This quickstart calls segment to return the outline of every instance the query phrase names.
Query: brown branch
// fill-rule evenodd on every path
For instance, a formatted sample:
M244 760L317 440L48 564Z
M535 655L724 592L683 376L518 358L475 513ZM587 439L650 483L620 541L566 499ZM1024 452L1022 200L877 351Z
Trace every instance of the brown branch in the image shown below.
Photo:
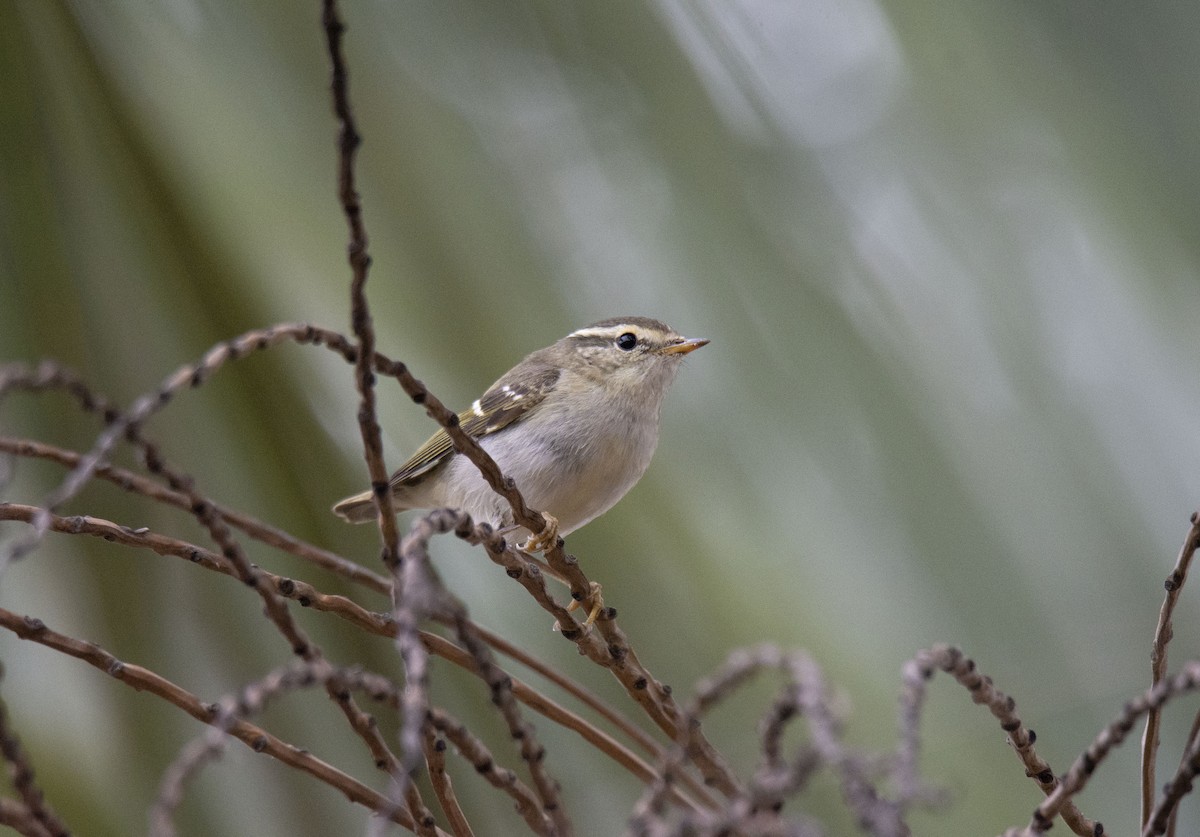
M512 770L498 767L491 753L486 746L459 722L447 713L437 708L431 708L429 715L429 724L452 742L462 756L471 763L476 771L494 787L509 795L514 800L518 812L532 831L537 834L548 835L555 834L554 825L547 815L538 797L520 781Z
M172 817L182 800L186 784L197 775L205 764L220 757L226 748L228 727L234 720L261 714L270 700L283 694L328 680L332 674L332 667L324 660L311 664L296 660L243 687L238 694L224 696L213 704L213 721L207 730L184 746L174 761L164 770L158 793L150 811L150 837L172 837L175 832Z
M39 618L21 616L0 607L0 626L22 639L30 640L81 660L138 691L146 691L174 705L197 720L210 725L222 723L214 704L205 703L182 687L150 670L134 664L123 662L96 644L84 642L49 629ZM308 752L288 744L255 725L239 719L229 722L226 732L252 749L308 774L338 790L350 800L412 830L415 824L406 811L396 809L393 803L384 796Z
M426 763L428 767L430 783L439 801L440 806L448 821L455 837L473 837L473 831L459 803L453 788L453 783L446 769L445 759L446 739L435 731L433 723L425 724L423 743Z
M1193 719L1176 775L1177 777L1190 770L1194 778L1196 766L1196 755L1200 750L1200 713L1196 713ZM1179 811L1178 800L1168 806L1169 816L1165 831L1166 837L1175 837L1176 832L1177 816ZM1179 786L1180 797L1191 790L1191 781ZM1167 786L1169 794L1171 787L1175 784L1174 781ZM1150 822L1156 819L1152 816Z
M395 518L390 487L390 474L383 457L382 435L376 413L375 379L372 368L376 339L365 289L371 262L360 200L355 186L354 157L361 143L349 99L348 72L342 50L342 37L346 29L339 16L336 0L322 0L322 21L331 71L331 90L334 112L339 125L338 144L338 198L347 222L350 238L347 253L352 274L350 286L352 329L359 347L355 363L355 379L360 398L358 420L366 462L378 513L378 523L383 543L382 562L390 568L398 558L399 533Z
M221 717L213 721L214 727L207 731L212 734L197 737L188 742L163 772L156 797L150 808L148 833L149 837L174 837L176 832L173 820L174 813L182 803L185 787L190 780L196 776L203 765L220 757L224 752L228 722L233 716L231 712L221 712Z
M294 537L290 533L214 502L214 506L229 525L244 532L255 540L301 558L351 581L358 583L376 592L390 594L391 583L387 578L341 556ZM125 469L101 461L96 467L94 475L128 491L190 512L188 498L182 493ZM68 468L76 468L81 458L79 453L32 440L0 436L0 451L28 458L37 458L55 462Z
M296 656L311 662L324 656L319 648L294 621L283 597L279 596L270 582L249 561L218 508L198 491L190 477L169 467L156 446L141 435L141 425L155 412L167 404L184 386L198 386L228 361L296 337L296 327L288 325L252 332L214 347L196 364L181 367L159 387L155 394L140 397L128 413L115 413L109 405L103 412L108 425L89 454L85 455L47 500L51 505L38 510L33 520L33 536L17 543L11 554L18 557L38 544L50 526L55 503L74 495L91 476L120 434L135 444L148 470L186 497L191 515L205 528L238 578L262 598L266 616L285 638ZM11 388L40 389L63 388L75 396L86 410L95 410L105 403L70 372L52 364L40 364L36 376L11 365L0 370L0 394ZM400 764L385 743L372 717L360 710L351 697L330 683L326 690L371 753L375 765L395 777ZM315 340L305 328L303 337Z
M149 549L160 555L177 557L209 570L236 578L234 568L219 555L185 542L157 534L145 528L135 529L95 517L50 515L50 530L63 533L86 535L127 546ZM517 678L511 678L514 697L550 720L576 732L642 781L650 781L655 775L652 767L606 733ZM307 608L334 614L363 630L382 637L395 638L397 628L391 616L368 611L344 596L326 594L306 582L280 576L260 569L260 573L281 594ZM440 636L421 631L421 641L428 651L468 671L478 673L472 657L466 651ZM36 507L0 502L0 520L31 522L39 512ZM688 777L688 793L713 808L714 802ZM584 692L589 706L607 708L605 704ZM544 671L547 666L524 654L523 662L537 663L537 670ZM476 626L484 641L491 642L495 635ZM694 805L687 797L680 797L679 802ZM561 683L564 677L553 678Z
M789 714L800 714L806 719L810 742L791 763L779 761L776 770L758 774L755 786L731 799L722 811L685 814L677 829L668 833L744 833L753 826L753 833L808 833L807 825L783 823L776 818L782 795L804 784L813 769L813 759L835 770L840 777L844 797L862 827L877 835L907 835L900 807L881 799L867 774L870 766L841 743L840 723L831 709L819 668L800 652L785 653L770 645L733 651L718 671L697 686L695 698L685 708L677 742L659 768L660 779L648 786L636 805L630 821L631 833L665 833L667 791L681 765L694 756L692 737L698 731L700 717L762 669L777 669L786 676L785 697L771 709L775 712L781 702L791 707Z
M1020 834L1025 835L1039 834L1048 829L1057 813L1069 802L1070 798L1083 790L1096 768L1112 749L1121 743L1131 730L1139 717L1161 707L1173 697L1200 689L1200 662L1190 662L1174 677L1165 679L1139 696L1127 702L1118 717L1105 727L1088 748L1077 758L1052 794L1045 799L1035 811L1031 822Z
M617 625L611 611L595 623L598 630L586 632L578 628L562 628L561 635L575 643L581 653L610 671L625 688L627 693L668 736L675 738L681 728L681 713L668 687L656 680L640 662ZM474 545L482 544L493 561L504 568L507 575L520 583L561 627L572 624L574 618L549 595L540 567L525 553L516 550L486 524L456 529L456 535ZM728 796L740 794L738 781L720 755L699 730L695 730L692 739L692 755L706 782L716 787Z
M77 399L86 411L102 413L106 426L89 451L44 500L42 506L51 512L76 495L91 478L95 469L121 438L126 437L135 442L139 439L140 427L151 417L170 403L180 391L197 386L226 363L294 338L294 325L285 324L248 333L239 338L218 344L207 352L199 362L181 367L169 376L154 390L139 397L127 411L121 412L105 399L96 396L77 375L52 362L42 362L34 370L20 363L0 366L0 399L11 390L65 389ZM36 521L31 535L0 551L0 572L10 561L18 559L36 547L45 533L47 520ZM159 462L154 448L143 443L142 452L148 468L154 473L166 473L156 466ZM189 494L190 480L177 476L178 482L171 481L172 487Z
M625 688L627 693L668 736L675 738L681 728L681 713L667 686L657 681L641 663L616 624L611 610L596 623L598 630L592 631L563 627L560 634L575 643L580 652L596 663L608 669ZM507 575L520 583L560 626L574 624L571 615L548 594L542 572L528 554L515 549L485 523L473 527L462 526L455 529L455 534L472 545L482 544L493 561L504 568ZM720 755L699 730L694 730L691 741L693 759L707 782L729 796L740 794L738 781ZM707 794L701 794L699 798L711 801ZM689 779L689 787L697 787Z
M421 728L430 710L426 689L427 655L423 645L416 640L418 622L427 615L441 613L448 617L460 642L474 660L479 675L490 688L492 702L505 722L527 766L543 810L553 823L552 833L567 837L574 831L561 800L559 783L551 777L544 764L545 751L538 742L534 727L523 719L513 695L512 678L495 663L490 650L473 628L464 605L443 586L429 562L428 544L434 535L454 531L465 536L474 528L470 516L457 510L439 509L415 521L402 544L402 563L396 570L394 613L397 629L397 647L405 663L407 681L402 709L402 750L406 754L419 747Z
M1026 727L1017 714L1015 700L994 687L991 678L979 673L974 661L952 646L938 645L919 653L904 666L905 695L901 712L902 740L900 755L903 794L913 793L916 749L916 727L924 694L924 684L938 668L949 674L968 691L974 703L986 706L1005 732L1014 751L1025 767L1026 775L1033 779L1047 798L1039 809L1048 813L1047 826L1057 816L1061 816L1072 832L1083 837L1091 837L1102 832L1102 825L1084 817L1072 801L1063 796L1052 809L1046 805L1061 790L1059 781L1047 762L1038 755L1034 746L1036 734Z
M1173 831L1175 819L1181 801L1193 788L1194 779L1200 772L1200 743L1193 737L1190 741L1180 765L1175 774L1165 786L1161 799L1153 809L1143 831L1143 837L1158 837Z
M474 629L496 651L517 660L579 700L590 709L611 723L653 759L661 760L667 752L662 745L594 694L575 681L514 645L503 637L477 624ZM652 781L656 775L652 767L597 728L573 713L554 705L546 706L546 710L560 709L561 714L543 710L538 704L523 697L515 687L514 692L522 702L565 727L579 733L584 739L622 764L644 783ZM680 777L686 787L686 796L680 796L675 800L690 807L700 806L715 809L718 804L710 792L689 773L683 773ZM514 686L524 685L514 679Z
M1173 636L1172 616L1186 580L1191 561L1200 543L1200 511L1191 516L1191 528L1180 549L1175 566L1165 582L1166 595L1162 604L1153 642L1151 658L1151 686L1158 685L1167 675L1167 648ZM1161 714L1157 708L1148 713L1142 739L1141 776L1141 822L1144 829L1150 819L1157 791L1155 775L1161 720Z

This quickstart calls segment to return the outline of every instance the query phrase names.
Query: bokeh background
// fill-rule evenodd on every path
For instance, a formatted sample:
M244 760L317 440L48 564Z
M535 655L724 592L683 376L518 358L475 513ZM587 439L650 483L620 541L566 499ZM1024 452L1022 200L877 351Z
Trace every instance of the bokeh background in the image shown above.
M646 478L617 509L568 539L650 668L684 695L735 646L762 641L809 649L846 701L850 740L878 751L894 745L900 664L923 645L957 642L1015 699L1043 754L1059 772L1148 680L1150 641L1167 574L1200 496L1199 375L1200 270L1200 7L1193 3L941 2L384 2L344 2L352 97L364 139L357 168L374 263L368 288L383 351L403 359L449 404L465 405L521 355L602 316L652 314L713 344L690 358L666 405L660 451ZM346 229L335 198L334 128L317 3L12 1L0 7L0 356L7 360L61 359L123 404L219 340L280 320L305 320L348 329ZM290 346L238 364L155 419L148 433L213 496L365 562L376 561L375 533L339 524L327 506L365 484L350 369L322 350ZM213 700L287 658L248 590L170 560L53 536L0 579L0 604L101 644ZM1 694L54 804L83 835L140 834L160 770L199 726L82 664L0 634ZM1023 822L1039 799L993 720L947 678L935 679L927 712L922 763L927 778L949 790L948 808L913 818L917 834L992 834ZM359 834L366 818L327 789L236 746L204 775L182 812L183 834ZM544 614L479 554L445 543L437 566L477 616L618 701L618 691L548 630ZM543 724L551 761L587 834L618 833L637 787L605 761ZM273 729L372 782L374 772L323 696L284 701L266 719ZM1080 806L1115 834L1136 829L1137 760L1133 741L1102 767ZM60 395L5 402L4 431L87 447L96 427ZM70 508L198 538L186 518L95 487ZM432 430L422 412L385 385L381 405L392 467ZM763 686L713 718L713 737L747 768L755 720L770 691ZM315 614L302 615L333 658L397 670L394 655ZM508 805L462 769L457 785L500 834L518 827ZM21 461L0 490L5 500L35 501L61 472ZM823 782L797 806L848 834L833 782ZM443 671L441 699L468 718L482 700L470 681ZM1195 596L1185 592L1172 661L1197 654ZM1164 770L1176 759L1190 708L1176 707L1165 730ZM262 550L254 559L336 591L338 583ZM1180 833L1200 829L1190 803Z

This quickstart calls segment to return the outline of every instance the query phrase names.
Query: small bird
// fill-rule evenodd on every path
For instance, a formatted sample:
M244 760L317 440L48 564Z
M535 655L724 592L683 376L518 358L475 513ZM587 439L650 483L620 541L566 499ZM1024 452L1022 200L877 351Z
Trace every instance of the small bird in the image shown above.
M685 338L660 321L643 317L618 317L591 324L524 358L458 416L461 428L475 438L519 488L530 507L544 512L548 525L539 537L528 533L527 551L543 549L607 511L635 485L648 466L658 442L661 404L686 355L710 342L703 338ZM451 507L468 512L476 522L487 522L500 530L516 529L508 503L489 487L474 464L455 450L445 430L437 430L389 480L397 510ZM349 522L362 523L377 518L371 491L340 500L332 510Z

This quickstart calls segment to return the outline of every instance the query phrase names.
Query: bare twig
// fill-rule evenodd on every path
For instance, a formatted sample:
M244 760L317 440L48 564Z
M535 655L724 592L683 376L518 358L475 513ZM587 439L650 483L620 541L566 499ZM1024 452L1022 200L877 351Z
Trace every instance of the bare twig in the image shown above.
M915 791L915 767L917 726L925 690L925 682L939 669L949 674L969 692L974 703L986 706L1005 732L1013 749L1024 765L1027 774L1048 797L1040 809L1048 814L1047 824L1060 815L1075 834L1087 837L1102 833L1102 825L1085 818L1070 799L1063 796L1051 810L1046 804L1060 789L1060 782L1047 762L1038 755L1034 746L1036 734L1026 727L1017 714L1015 700L994 687L991 678L978 672L975 662L957 648L946 645L938 645L920 652L903 667L904 690L901 713L902 738L898 754L898 771L902 802L912 798Z
M264 602L266 615L286 639L296 655L310 662L322 658L321 650L294 621L285 603L267 577L251 564L216 505L197 490L192 479L168 465L157 447L141 435L141 425L183 388L198 386L227 362L292 338L316 343L320 339L309 328L286 325L249 333L211 349L197 364L181 367L152 394L139 398L128 413L118 413L108 405L103 412L108 425L89 454L83 456L48 500L49 506L39 509L32 521L34 528L31 537L18 542L11 555L20 556L38 544L53 521L54 504L74 495L91 476L121 434L135 444L149 472L163 478L172 489L184 494L193 517L207 530L238 579L254 590ZM41 364L34 376L18 364L0 368L0 395L12 388L37 389L64 388L75 396L86 409L95 410L105 403L73 374L53 364ZM328 693L371 752L374 764L394 776L400 764L386 745L374 721L334 684L327 684Z
M1141 695L1125 704L1120 715L1105 728L1085 751L1077 758L1052 794L1045 799L1035 811L1033 819L1021 834L1026 835L1038 834L1048 829L1054 818L1069 802L1070 798L1082 791L1096 768L1112 749L1121 743L1131 730L1139 717L1161 707L1170 699L1180 694L1195 691L1200 687L1200 662L1187 663L1178 675L1161 681ZM1099 833L1077 831L1075 833Z
M249 333L238 339L224 342L211 349L198 363L182 367L165 379L155 390L136 399L128 411L121 412L104 400L95 398L88 387L74 374L53 363L44 362L32 371L23 364L10 364L0 367L0 399L13 389L65 388L79 399L87 411L102 410L106 425L91 449L44 500L42 506L50 513L76 495L91 478L95 470L122 437L137 438L142 424L172 401L182 389L197 386L227 362L270 347L284 340L294 339L291 324ZM35 521L33 533L0 551L0 575L12 560L18 559L36 547L45 533L48 519ZM148 468L154 473L161 473L154 448L144 449L143 453ZM181 477L179 482L171 482L173 488L186 492L191 482Z
M323 0L322 21L331 70L331 90L334 112L339 124L338 147L338 197L348 225L350 238L347 253L352 273L350 287L352 328L358 344L358 354L355 361L355 378L360 398L358 417L365 458L378 512L378 521L383 542L383 563L390 568L398 558L399 535L393 509L388 471L383 456L382 436L376 413L375 380L372 367L376 338L365 290L371 261L368 251L368 239L362 216L362 208L355 185L354 158L361 142L349 98L348 71L342 51L342 39L345 29L338 12L336 0Z
M515 802L517 810L533 833L548 835L555 833L553 824L536 795L519 780L513 771L497 765L491 753L479 739L471 734L467 728L447 713L435 707L430 710L429 719L430 725L452 742L461 755L473 765L474 769L494 787L509 795Z
M158 554L176 557L202 568L236 577L235 569L218 554L186 542L160 535L144 528L135 529L95 517L50 515L50 529L56 532L91 536L113 543L152 550ZM644 782L652 780L656 774L651 766L598 727L516 678L510 677L514 697L553 722L575 732ZM391 615L368 611L346 597L324 593L308 583L258 569L280 594L308 608L334 614L363 630L382 637L396 637L396 625ZM440 636L422 631L419 637L426 650L468 671L477 672L474 661L469 653ZM520 653L521 660L541 673L548 674L555 683L575 686L570 691L606 717L622 719L605 703L527 654ZM0 503L0 520L31 522L37 516L37 507ZM693 798L712 808L715 804L704 788L685 775L686 794L677 798L681 804L694 805ZM484 641L492 645L503 638L476 625L476 630ZM499 641L502 653L520 652L510 642ZM663 750L652 740L652 755ZM638 734L635 740L645 741L645 734L633 727ZM619 727L627 733L631 725L626 721Z
M582 654L611 671L630 696L665 733L673 739L681 728L681 712L668 687L655 679L633 652L611 611L596 622L598 630L586 632L578 628L562 627L561 635L575 643ZM503 567L507 575L520 583L561 627L572 624L570 614L549 595L539 566L525 553L515 549L484 523L475 527L455 529L457 535L471 544L483 544L492 560ZM739 794L739 783L724 760L708 741L699 728L692 731L692 756L706 782L731 797ZM702 793L698 797L703 800L708 795ZM688 779L689 787L696 786Z
M805 655L798 652L785 653L771 645L734 651L719 670L697 686L696 695L683 713L685 722L667 759L660 766L660 779L648 787L634 809L629 828L631 834L664 833L666 790L674 779L679 766L695 756L693 735L700 717L762 669L777 669L786 676L785 695L771 710L782 715L798 714L806 718L810 741L790 763L778 758L774 762L775 770L760 772L751 788L730 800L723 810L684 815L678 830L682 833L745 833L752 828L755 834L810 833L811 827L803 823L785 823L777 818L781 795L802 786L813 768L813 758L836 771L841 781L844 796L859 822L874 835L907 835L900 808L880 798L868 774L869 766L841 743L840 723L830 706L819 668ZM785 704L790 710L779 710Z
M208 762L215 760L224 752L229 727L235 720L260 714L271 699L290 691L309 687L326 680L332 675L332 667L324 659L312 664L296 660L243 687L238 694L222 697L213 704L213 720L205 732L184 746L174 761L164 770L158 793L150 812L150 837L172 837L175 832L172 818L182 800L186 784Z
M1193 737L1189 743L1181 763L1175 774L1165 786L1162 797L1153 809L1150 817L1143 829L1143 837L1158 837L1173 830L1176 815L1181 801L1193 788L1194 779L1200 772L1200 743Z
M428 765L430 782L439 801L439 805L446 816L455 837L473 837L473 831L454 791L452 779L446 769L445 760L446 739L443 735L436 733L433 723L425 724L424 735L424 748L426 764Z
M1180 549L1175 566L1165 582L1166 595L1162 604L1153 642L1151 658L1151 686L1157 685L1165 678L1167 671L1167 648L1173 636L1172 616L1188 574L1191 561L1200 543L1200 511L1191 516L1191 528ZM1155 775L1161 720L1161 712L1157 708L1148 712L1142 739L1141 774L1141 807L1143 828L1149 822L1157 792Z
M22 639L30 640L81 660L139 691L146 691L173 704L190 716L206 724L220 723L221 719L214 705L203 702L190 692L171 681L143 667L121 661L96 644L84 642L49 629L41 620L34 617L23 617L0 607L0 626ZM337 789L353 802L366 807L409 829L413 829L414 823L406 811L396 809L387 798L306 751L287 744L259 727L239 719L229 723L226 731L256 752L268 755L291 767L298 769Z
M296 538L286 531L262 522L252 517L214 502L214 506L229 525L244 532L252 538L287 553L294 555L379 593L390 594L390 581L385 577L339 555ZM124 490L188 511L188 499L184 494L164 486L155 481L102 461L96 467L95 476L110 482ZM22 457L38 458L56 462L68 468L76 468L82 456L78 453L40 442L9 437L0 437L0 452L9 452Z
M473 658L479 674L490 688L492 702L500 712L527 765L543 810L553 824L552 833L567 837L574 831L565 809L561 804L559 784L544 767L545 751L538 742L534 728L523 719L513 695L511 677L496 665L486 644L474 630L462 603L444 588L429 563L428 544L433 536L451 531L467 534L474 529L470 516L457 510L440 509L426 515L415 522L402 543L402 567L397 568L395 615L397 627L397 646L405 663L407 680L404 698L401 734L404 754L419 751L421 729L430 710L426 689L427 657L423 646L415 640L417 623L427 615L441 612L449 618L461 643Z

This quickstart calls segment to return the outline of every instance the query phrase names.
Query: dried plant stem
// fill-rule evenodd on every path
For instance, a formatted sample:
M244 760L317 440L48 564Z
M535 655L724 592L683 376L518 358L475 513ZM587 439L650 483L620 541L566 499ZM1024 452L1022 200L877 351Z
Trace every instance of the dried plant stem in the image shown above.
M669 689L654 678L640 662L610 611L595 622L593 631L562 627L561 635L575 643L582 654L608 669L626 690L628 694L671 739L676 738L681 728L681 712ZM454 531L469 543L483 545L494 562L503 567L507 575L519 582L561 627L574 623L571 615L549 595L541 569L526 554L515 549L486 525L460 527ZM693 760L706 782L730 797L740 794L740 784L724 760L699 729L692 731Z
M1193 788L1194 782L1200 771L1200 744L1194 734L1190 739L1180 765L1172 779L1166 784L1161 799L1152 810L1151 815L1143 829L1143 837L1157 837L1161 835L1173 833L1180 802Z
M290 533L219 504L212 504L230 526L244 532L253 539L305 560L378 593L389 594L391 585L387 578L339 555L294 537ZM95 475L127 491L188 511L188 499L184 494L161 485L158 482L121 468L102 462L96 466ZM24 457L44 459L71 468L77 467L81 458L81 454L51 445L24 439L0 436L0 451Z
M235 577L234 569L219 554L143 529L136 530L109 521L87 516L64 517L51 514L50 527L52 531L93 536L114 543L151 550L159 554L182 558L200 567ZM511 678L514 697L552 721L577 732L587 741L643 781L651 780L655 773L650 765L602 730L516 678ZM334 614L370 633L383 637L395 637L396 627L390 615L369 612L343 596L326 594L307 583L273 574L260 569L263 576L281 594L309 608ZM421 632L420 637L427 650L468 671L477 672L473 658L462 648L435 634ZM0 502L0 520L31 522L39 513L36 507ZM607 709L607 716L616 713L577 686L575 692L589 697L589 707ZM692 782L688 788L692 796L714 804L701 787ZM481 638L488 642L493 635L478 628ZM527 655L522 655L526 662L538 662Z
M44 500L43 507L51 512L76 495L92 477L96 469L120 439L127 438L137 446L148 469L153 473L167 476L172 488L190 495L190 480L178 475L169 475L156 449L140 438L140 429L148 419L168 405L180 391L198 386L228 362L268 348L288 339L299 339L296 325L287 324L247 333L239 338L221 343L209 350L199 362L181 367L169 376L154 390L138 398L127 411L122 412L105 399L97 397L78 376L55 363L44 361L34 369L18 363L0 366L0 398L17 389L36 391L54 388L64 389L77 399L85 411L101 413L106 425L91 449ZM44 520L38 520L30 536L0 551L0 575L8 564L36 548L46 530Z
M394 616L397 627L396 643L406 668L406 686L403 700L401 738L405 754L419 750L419 736L430 711L426 685L428 667L426 650L417 639L417 624L432 613L442 613L451 621L458 639L473 658L479 674L490 689L492 703L505 721L527 767L549 828L546 833L567 837L573 833L572 825L562 804L559 785L544 766L545 751L538 742L534 728L523 719L513 695L511 677L496 665L486 644L474 631L463 604L444 587L430 564L427 545L433 536L455 530L469 531L472 526L470 516L456 510L439 509L417 520L401 545L402 564L396 568Z
M939 669L949 674L969 692L974 703L986 706L1004 730L1013 749L1025 767L1026 775L1033 779L1047 798L1039 809L1047 814L1046 827L1057 816L1061 816L1072 832L1083 837L1092 837L1103 832L1102 825L1085 818L1069 797L1060 795L1060 782L1047 762L1038 755L1034 746L1035 733L1026 727L1017 714L1015 700L996 688L991 679L978 671L975 662L957 648L946 645L938 645L919 653L903 667L905 688L901 714L902 739L898 757L902 778L900 782L902 793L911 796L915 785L916 728L924 695L924 683ZM1048 805L1050 798L1057 800L1052 807Z
M175 832L172 820L176 809L182 801L186 784L196 775L202 767L222 754L229 739L227 732L230 724L239 718L244 719L261 714L269 702L287 693L325 683L336 677L344 688L360 688L364 675L356 669L336 669L323 659L312 664L294 659L289 663L244 686L237 694L221 697L213 706L214 719L205 732L184 746L175 760L164 770L159 792L150 812L150 837L172 837ZM371 685L375 692L380 692L379 677L374 676Z
M455 837L473 837L473 830L455 795L452 780L446 769L445 758L446 739L435 732L435 726L431 723L426 725L424 732L424 747L425 759L429 772L429 778L442 810L445 814Z
M1200 511L1191 516L1191 528L1181 547L1174 567L1164 584L1166 591L1154 637L1151 656L1151 686L1157 685L1166 677L1167 671L1168 646L1173 636L1173 613L1186 580L1191 561L1200 543ZM1142 740L1141 775L1141 800L1142 826L1146 826L1151 816L1157 791L1155 778L1161 716L1160 710L1156 708L1148 712Z
M1200 662L1190 662L1175 676L1161 681L1141 695L1125 704L1120 715L1105 728L1085 751L1077 758L1054 791L1036 810L1032 821L1021 834L1026 835L1038 834L1048 829L1054 817L1068 802L1071 797L1083 790L1096 768L1112 749L1121 743L1131 730L1139 717L1161 707L1173 697L1200 689ZM1142 834L1152 833L1149 820ZM1156 815L1156 809L1152 807L1152 814Z
M530 668L582 702L590 709L608 721L652 758L661 761L666 753L665 747L591 692L556 669L529 655L503 637L477 624L476 629L487 644L500 653L513 658ZM682 803L715 809L719 806L712 794L689 773L685 772L680 776L687 796L676 800ZM609 747L601 741L613 739L598 730L599 736L593 738L591 725L574 722L576 716L563 710L566 714L555 720L562 725L578 732L602 751L609 752ZM644 782L652 780L655 775L652 767L622 747L618 753L610 753ZM538 706L522 700L539 712Z
M358 343L358 355L355 361L355 378L360 397L358 417L365 458L377 508L383 548L382 561L390 568L398 558L399 533L394 514L389 480L390 475L383 458L382 436L376 413L375 380L372 368L376 339L365 289L371 262L361 204L355 185L354 158L361 143L349 99L348 75L341 44L345 28L339 17L336 0L323 0L322 20L330 62L333 108L339 125L338 148L338 197L348 225L350 238L347 253L352 273L350 285L352 329Z
M21 616L0 607L0 626L22 639L30 640L86 662L138 691L145 691L165 700L205 724L220 724L222 720L214 705L206 703L173 682L143 667L121 661L96 644L82 641L51 630L38 618ZM239 719L228 723L227 733L241 741L256 752L268 755L291 767L298 769L337 789L353 802L366 807L411 830L415 826L407 811L399 810L384 796L308 752L288 744L255 725Z
M869 774L870 766L841 743L840 723L831 709L819 668L804 654L797 652L784 653L774 646L767 645L734 651L719 670L696 686L696 694L684 712L686 721L669 756L660 767L661 779L648 787L635 807L628 831L633 834L686 833L753 833L757 834L812 833L807 825L785 823L777 817L782 798L803 786L814 770L814 760L838 773L844 796L859 823L870 833L888 837L902 837L908 834L899 806L881 799ZM668 827L666 817L666 791L677 774L677 768L693 756L690 731L697 729L699 718L759 671L772 668L785 674L785 688L766 718L777 718L776 732L781 734L784 719L806 718L810 742L792 760L768 759L745 794L733 798L721 811L685 814L676 831ZM769 745L778 753L778 738Z

